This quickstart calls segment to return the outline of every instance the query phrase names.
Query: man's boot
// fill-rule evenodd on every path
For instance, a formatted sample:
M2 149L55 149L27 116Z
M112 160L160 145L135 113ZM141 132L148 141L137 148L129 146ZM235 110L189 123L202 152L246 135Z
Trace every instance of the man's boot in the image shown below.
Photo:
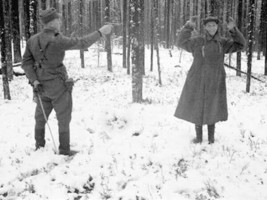
M64 155L69 155L70 153L70 135L69 131L63 131L65 132L60 132L59 135L59 154Z
M193 143L197 144L198 143L202 143L202 134L203 136L202 131L202 125L195 125L196 137L197 138L193 139Z
M209 144L213 144L215 140L214 137L215 128L215 124L211 124L213 125L208 125L208 142Z
M45 129L39 129L35 128L35 139L36 143L35 144L36 150L37 150L45 146Z

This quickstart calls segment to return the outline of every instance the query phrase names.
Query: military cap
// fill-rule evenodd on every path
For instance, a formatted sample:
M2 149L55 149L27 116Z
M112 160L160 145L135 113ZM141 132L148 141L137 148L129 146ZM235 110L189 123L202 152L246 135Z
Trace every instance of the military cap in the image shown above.
M219 24L219 19L216 17L210 16L204 19L203 20L203 24L205 25L209 22L216 22L214 23Z
M60 18L60 16L57 12L55 8L48 8L50 9L40 11L40 19L43 24L46 24L51 21L55 19Z

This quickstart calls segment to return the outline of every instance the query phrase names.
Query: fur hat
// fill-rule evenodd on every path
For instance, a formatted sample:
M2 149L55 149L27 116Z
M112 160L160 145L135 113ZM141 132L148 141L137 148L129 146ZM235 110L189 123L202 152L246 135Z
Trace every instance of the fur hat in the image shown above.
M205 25L209 22L216 22L214 23L219 24L219 19L216 17L210 16L204 19L203 20L203 25Z
M55 8L48 8L50 9L40 11L40 19L43 24L46 24L51 21L55 19L60 18L60 16L57 12Z

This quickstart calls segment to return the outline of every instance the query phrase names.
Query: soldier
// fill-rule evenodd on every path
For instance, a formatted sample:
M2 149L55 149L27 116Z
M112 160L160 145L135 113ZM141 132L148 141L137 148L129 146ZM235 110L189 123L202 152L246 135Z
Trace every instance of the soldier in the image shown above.
M186 80L175 114L176 117L190 122L195 124L196 138L192 141L195 143L202 143L202 128L204 124L208 125L208 138L209 144L214 143L214 139L215 123L221 121L226 121L228 117L226 89L226 75L224 67L224 54L240 51L245 47L245 40L241 32L236 27L232 19L231 18L227 26L232 38L228 39L221 37L218 31L219 21L217 17L207 17L203 22L205 32L203 36L190 37L196 25L195 18L191 18L191 20L187 21L178 38L177 45L189 52L191 52L194 58L193 63L188 73Z
M42 104L47 118L54 108L58 122L59 140L59 154L66 155L72 155L76 152L70 150L70 129L69 125L71 120L72 106L72 96L71 92L73 84L72 78L70 80L63 62L66 50L75 49L84 49L89 47L104 35L110 34L112 30L112 25L105 25L98 30L81 38L63 36L60 32L61 21L60 16L54 8L41 11L40 18L41 22L43 25L43 30L39 33L31 37L27 42L26 49L23 58L22 67L25 72L28 79L39 99L37 102L35 113L35 144L36 150L45 146L45 128L46 120L42 108Z

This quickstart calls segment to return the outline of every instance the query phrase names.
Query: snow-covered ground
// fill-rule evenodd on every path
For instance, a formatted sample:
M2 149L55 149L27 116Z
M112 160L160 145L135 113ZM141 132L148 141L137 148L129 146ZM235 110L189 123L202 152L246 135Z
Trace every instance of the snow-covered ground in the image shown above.
M236 77L234 71L227 69L227 80L229 117L228 121L216 124L216 142L213 146L207 144L206 126L204 130L204 141L202 145L195 145L190 142L195 134L193 125L173 117L174 111L185 80L186 75L192 61L192 56L184 51L181 64L179 58L180 52L176 49L172 51L172 58L167 50L160 49L163 86L158 85L157 67L155 63L154 72L150 72L149 53L147 49L147 66L143 92L145 103L141 104L132 104L131 89L131 76L126 74L126 70L121 68L122 56L117 54L113 56L114 73L107 72L105 52L101 52L98 58L97 45L85 52L86 62L85 70L80 68L79 51L71 51L66 54L65 64L71 77L78 79L73 92L74 105L71 126L71 148L80 151L74 158L53 154L53 144L48 128L46 134L47 146L43 149L34 152L34 138L33 134L34 122L33 116L35 107L30 86L25 77L16 77L10 84L12 101L3 100L3 91L0 96L0 199L51 200L103 199L122 200L211 200L215 199L224 200L267 200L267 117L267 89L265 84L252 80L251 93L245 93L246 81L245 77ZM263 72L263 60L259 61L253 59L253 72L266 82L266 77L260 76ZM57 120L54 111L48 120L58 146ZM247 57L243 55L243 71Z

